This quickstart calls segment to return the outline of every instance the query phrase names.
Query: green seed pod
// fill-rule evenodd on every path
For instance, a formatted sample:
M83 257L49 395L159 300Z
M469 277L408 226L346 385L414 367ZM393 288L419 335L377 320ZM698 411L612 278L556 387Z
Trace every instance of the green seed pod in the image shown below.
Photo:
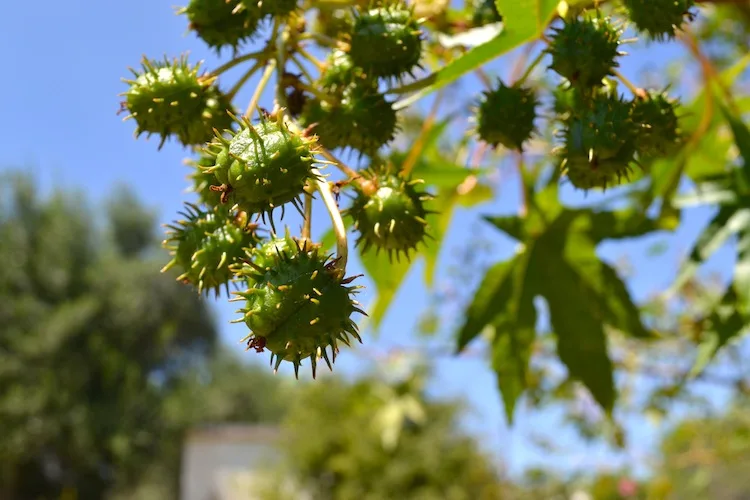
M351 148L363 154L371 155L394 138L398 128L396 111L392 107L392 103L386 100L385 95L362 86L350 86L339 96L340 101L333 103L312 98L308 101L302 115L302 122L309 126L315 124L314 131L320 143L328 149L343 148Z
M215 85L215 77L208 75L199 75L200 63L192 67L188 64L186 57L170 61L166 59L160 63L143 58L142 72L131 69L136 80L124 80L131 87L121 95L126 98L121 107L131 113L125 119L134 119L137 125L135 136L139 137L143 133L161 135L160 149L170 136L174 136L184 145L199 145L211 140L214 128L222 129L231 125L232 119L228 113L232 107L228 98Z
M354 227L360 233L356 245L362 247L362 253L366 253L371 247L375 247L377 254L382 250L388 252L390 259L395 251L397 260L402 252L409 260L411 251L416 249L417 245L428 237L428 224L426 219L428 212L423 203L433 198L429 193L417 191L416 186L425 182L420 179L406 179L395 173L391 167L375 167L362 172L364 181L355 185L356 196L347 212L354 219Z
M236 269L236 272L242 274L248 284L253 283L254 270L258 272L264 272L275 266L277 260L284 254L292 255L302 241L301 240L292 238L287 227L286 233L284 237L273 237L256 247L251 248L246 251L246 258L243 264ZM306 243L312 248L312 243Z
M211 188L213 186L219 186L215 176L211 173L206 172L205 169L212 167L215 162L214 157L205 154L200 156L197 160L191 159L186 162L193 170L188 177L192 184L190 191L197 194L202 205L212 208L221 204L221 193Z
M282 113L273 116L263 117L258 124L253 125L246 119L241 120L239 131L229 133L231 138L217 136L214 143L203 149L205 153L215 157L215 165L204 170L215 175L226 202L231 200L238 208L250 214L271 215L275 207L291 202L301 210L299 198L307 182L315 177L313 170L315 162L316 140L289 130Z
M372 78L399 78L405 74L412 74L413 70L419 66L422 50L422 35L419 24L412 11L399 1L361 12L356 14L351 34L350 49L349 53L354 64L364 69L365 73Z
M635 144L637 127L632 121L630 103L614 94L600 93L595 95L589 107L572 114L566 121L564 133L565 145L563 151L563 168L572 184L578 182L585 189L592 187L605 188L620 182L622 177L627 177L636 152Z
M185 14L189 21L189 27L210 47L219 51L224 47L238 48L242 43L253 38L257 31L259 22L262 16L256 2L243 2L239 0L191 0L187 6L178 10L178 14Z
M377 81L368 79L362 68L355 66L351 58L348 53L338 49L334 49L327 58L325 68L321 73L318 81L319 87L330 93L339 94L343 92L353 85L358 85L377 91L378 86Z
M331 347L334 363L337 354L339 341L349 346L351 336L361 342L357 326L350 317L355 312L365 314L351 297L359 287L349 285L356 277L344 279L329 258L320 254L318 247L290 240L286 243L291 250L278 253L272 265L264 268L253 264L244 267L240 275L250 277L248 290L236 292L237 298L232 300L246 303L238 312L244 315L233 322L244 322L252 332L245 338L249 349L253 348L260 352L267 348L271 353L271 362L276 371L284 360L293 363L296 376L303 360L310 358L313 378L316 374L317 361L322 357L332 371L332 361L326 350Z
M482 140L495 147L500 144L509 149L523 150L523 143L531 138L534 128L534 121L536 117L536 108L539 103L533 90L523 87L508 87L502 81L498 80L496 87L490 91L484 92L476 113L477 133Z
M694 0L622 0L628 15L639 32L647 34L650 39L659 41L670 40L674 38L677 30L681 27L686 20L690 22L696 17L690 10L695 4Z
M550 68L568 80L573 86L587 88L601 85L602 79L611 74L619 64L615 59L620 55L619 50L621 30L617 29L605 18L580 18L576 17L565 22L561 28L555 28L551 43L547 50L552 56L552 62Z
M650 92L646 99L638 98L633 102L632 118L637 127L636 146L640 157L645 158L665 157L673 153L682 141L682 135L679 126L679 121L675 111L675 101L669 99L666 93Z
M225 206L219 206L205 212L193 204L187 204L186 212L179 213L186 218L175 225L166 226L170 229L164 242L165 248L169 249L174 258L161 270L164 272L176 266L183 272L177 279L197 287L199 293L209 293L212 289L217 297L222 286L228 291L228 286L234 275L232 267L246 255L246 249L254 247L259 242L254 226L248 224L245 216L233 216Z

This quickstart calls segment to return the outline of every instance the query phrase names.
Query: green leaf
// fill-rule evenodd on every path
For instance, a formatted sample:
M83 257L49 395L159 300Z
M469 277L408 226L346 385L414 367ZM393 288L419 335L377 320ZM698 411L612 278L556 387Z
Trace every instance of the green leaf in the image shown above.
M742 209L738 210L733 206L723 206L701 234L691 252L688 260L682 267L671 289L675 290L681 287L695 272L702 262L708 258L725 243L731 235L750 226L750 209Z
M513 292L514 283L511 279L513 267L517 264L518 257L509 260L497 263L488 270L478 288L473 300L467 309L464 316L464 323L457 334L457 352L461 352L495 317L500 312L500 308L509 301Z
M368 275L373 281L377 290L377 295L370 306L369 316L374 329L378 328L412 264L417 257L413 255L411 261L401 258L399 262L395 259L391 262L388 257L387 253L382 252L378 254L372 249L362 256L360 252L360 260Z
M504 29L499 35L490 41L473 48L463 55L427 77L392 91L401 94L416 91L418 92L395 103L394 108L398 110L407 107L422 98L443 87L492 60L532 40L540 35L554 16L558 2L557 0L497 0L498 8L502 8Z
M526 253L513 260L514 265L509 278L513 292L507 303L496 303L495 308L499 313L492 322L495 332L492 348L492 366L496 373L498 386L502 396L508 424L512 424L516 402L526 389L528 385L527 372L533 344L535 340L537 315L533 300L539 288L538 274L529 266L533 253Z
M742 174L742 179L744 182L743 191L747 191L750 184L750 131L746 125L738 118L734 117L723 105L721 109L732 130L735 142L740 154L743 159Z
M526 240L527 236L526 229L526 219L516 216L484 216L483 219L490 223L500 230L507 234L509 236L521 242Z
M701 182L697 191L687 195L676 197L673 204L677 208L685 208L703 205L727 205L736 204L739 198L736 192L728 186L726 181L722 182Z
M699 346L695 362L689 374L690 379L698 376L716 355L721 348L747 328L747 324L737 308L737 295L734 287L729 287L709 318L709 325Z
M589 390L595 399L607 413L611 413L616 397L613 375L613 366L609 357L603 323L591 314L591 303L587 300L588 286L581 276L568 263L545 252L548 258L544 263L544 280L541 292L548 304L551 325L557 338L557 349L560 359L566 366L571 377L580 380Z
M590 212L591 224L591 233L593 240L597 243L609 239L619 239L639 237L649 233L663 229L659 221L647 217L642 211L638 210L629 209L625 210L598 212Z
M734 286L738 293L740 305L742 307L745 314L750 315L750 227L747 227L740 231L738 235L737 250L738 254L733 277Z

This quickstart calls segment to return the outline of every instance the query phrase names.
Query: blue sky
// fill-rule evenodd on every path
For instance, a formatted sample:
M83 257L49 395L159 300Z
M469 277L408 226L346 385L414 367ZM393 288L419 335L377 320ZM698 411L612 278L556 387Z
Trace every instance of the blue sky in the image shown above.
M187 34L185 18L175 15L170 1L134 0L126 3L74 0L65 3L11 2L5 6L0 33L0 44L5 50L6 71L0 82L0 134L2 147L1 168L16 167L35 172L43 190L55 185L84 188L94 202L102 201L117 182L134 186L145 203L158 211L160 223L170 221L188 197L185 193L188 170L182 163L189 153L172 142L157 152L158 140L133 140L133 123L123 123L117 113L127 66L137 67L142 54L157 58L189 51L191 62L206 58L208 68L215 66L216 59L193 34ZM567 458L553 457L554 462L583 467L632 459L635 455L614 456L597 447L587 447L567 431L559 429L557 411L533 413L519 407L516 427L506 428L493 374L485 360L473 358L441 358L431 389L438 396L464 396L473 407L466 425L483 438L484 445L503 459L513 472L535 462L548 462L549 456L529 446L529 431L541 431L572 450ZM711 212L693 209L677 234L652 236L634 243L603 245L602 255L610 261L624 254L639 271L629 284L638 300L670 283L678 259L694 239ZM376 338L368 333L359 354L345 351L337 362L340 371L356 371L362 363L364 352L380 351L414 342L418 312L428 307L428 296L422 283L423 267L418 261L407 278ZM498 244L496 259L511 255L513 244L480 225L479 213L513 212L518 204L515 176L504 173L504 183L499 198L473 211L457 212L440 262L444 267L456 263L455 250L480 227L483 236ZM663 61L676 55L675 49L651 47L648 51L631 47L633 55L623 60L623 72L637 81L643 67L660 67ZM223 302L216 307L225 340L235 345L244 335L242 325L228 325L234 308ZM655 434L642 421L630 420L629 426L638 431L639 444L632 453L644 453ZM731 249L724 249L709 262L709 268L725 273L731 264ZM317 205L314 220L314 234L321 235L328 227L328 215ZM662 241L670 243L669 251L657 259L645 257L651 244ZM238 96L238 105L244 107L249 100L255 79ZM564 187L563 198L569 202L581 202L580 195ZM367 305L373 291L369 286L360 300ZM357 259L353 259L350 274L361 272ZM506 75L508 66L501 64L490 68ZM298 221L290 217L291 230L297 230Z

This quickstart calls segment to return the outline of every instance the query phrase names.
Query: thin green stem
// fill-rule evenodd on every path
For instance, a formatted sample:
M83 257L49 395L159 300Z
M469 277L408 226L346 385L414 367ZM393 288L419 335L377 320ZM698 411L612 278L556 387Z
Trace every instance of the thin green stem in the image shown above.
M259 103L260 98L272 75L277 65L276 59L270 59L266 65L266 68L248 106L244 116L249 119Z
M302 239L310 239L311 237L312 206L312 194L305 192L304 209L304 221L301 235Z
M546 54L546 51L541 51L533 61L529 65L524 72L518 79L515 83L517 85L521 85L526 81L533 71L540 63L544 58Z
M303 40L313 40L319 44L326 47L332 48L336 48L339 42L337 40L327 36L321 33L313 32L309 32L304 34L300 38Z
M302 73L305 77L310 84L315 81L311 74L305 67L303 63L293 54L289 58Z
M242 55L231 60L215 69L211 73L212 75L217 76L248 60L257 59L261 60L264 58L261 56L268 56L269 52L267 48L263 48L265 49L258 51Z
M625 77L621 72L617 70L613 70L614 75L629 89L634 96L638 97L642 97L644 94L644 90L636 86Z
M295 50L306 59L316 66L321 71L325 69L325 63L324 63L316 58L308 52L302 47L298 46Z
M248 70L235 84L230 90L227 95L229 100L233 100L236 95L239 91L244 85L263 65L263 61L257 61L255 65Z

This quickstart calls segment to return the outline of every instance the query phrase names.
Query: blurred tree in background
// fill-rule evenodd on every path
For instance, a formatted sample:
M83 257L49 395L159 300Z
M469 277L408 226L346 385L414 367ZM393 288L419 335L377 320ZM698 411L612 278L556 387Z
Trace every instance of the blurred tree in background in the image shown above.
M456 421L461 408L456 402L432 401L424 393L424 384L428 374L426 370L419 369L402 380L373 375L351 382L333 376L301 387L282 426L283 436L282 449L286 455L288 469L281 472L282 482L291 478L315 500L322 499L340 500L357 498L371 500L399 498L419 500L484 500L504 498L499 469L473 439L461 433Z
M259 421L276 415L279 409L248 388L261 381L271 389L275 381L264 371L250 370L218 347L217 331L206 304L171 276L159 274L158 263L162 256L155 238L154 218L128 190L121 189L111 196L105 221L98 220L98 211L87 206L81 193L58 191L43 199L35 189L34 179L19 173L5 173L0 198L0 464L0 499L58 498L64 493L75 493L79 499L96 499L118 490L126 493L150 471L160 486L156 498L169 498L176 493L182 432L194 423L216 420Z

